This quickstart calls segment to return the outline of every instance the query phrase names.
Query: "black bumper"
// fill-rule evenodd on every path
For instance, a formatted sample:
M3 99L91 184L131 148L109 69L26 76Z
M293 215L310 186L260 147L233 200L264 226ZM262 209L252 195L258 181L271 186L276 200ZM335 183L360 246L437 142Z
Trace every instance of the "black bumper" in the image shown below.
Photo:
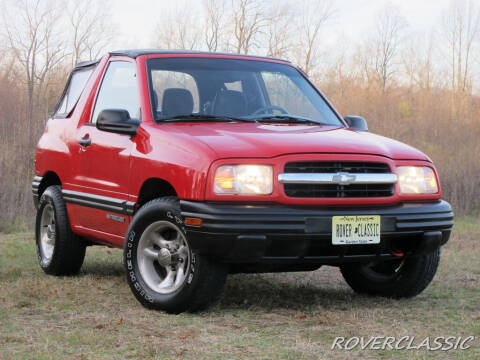
M417 255L433 251L448 241L453 224L453 213L450 205L444 201L405 203L393 206L367 207L288 207L271 204L254 205L246 204L194 202L181 200L180 204L183 217L191 217L203 219L200 227L186 226L187 237L191 246L197 253L212 256L227 262L252 263L301 263L336 264L351 261L367 261L392 258L400 254ZM341 215L365 215L367 214L381 215L381 243L374 245L331 245L331 228L332 216Z

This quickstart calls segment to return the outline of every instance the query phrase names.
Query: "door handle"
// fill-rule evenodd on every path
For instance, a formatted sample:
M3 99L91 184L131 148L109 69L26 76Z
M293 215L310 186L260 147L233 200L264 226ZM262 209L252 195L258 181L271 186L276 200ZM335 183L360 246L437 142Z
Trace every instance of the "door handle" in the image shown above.
M78 141L81 146L86 147L90 146L91 144L91 139L88 134L87 134Z

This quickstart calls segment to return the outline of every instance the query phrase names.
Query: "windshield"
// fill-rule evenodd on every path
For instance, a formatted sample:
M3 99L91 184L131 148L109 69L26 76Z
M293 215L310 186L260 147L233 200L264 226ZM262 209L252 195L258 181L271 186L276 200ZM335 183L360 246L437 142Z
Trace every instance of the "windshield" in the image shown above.
M150 59L147 64L151 102L155 120L162 121L264 121L309 122L338 126L343 125L337 116L319 94L301 74L293 66L277 63L264 61L193 57L191 58L166 58Z

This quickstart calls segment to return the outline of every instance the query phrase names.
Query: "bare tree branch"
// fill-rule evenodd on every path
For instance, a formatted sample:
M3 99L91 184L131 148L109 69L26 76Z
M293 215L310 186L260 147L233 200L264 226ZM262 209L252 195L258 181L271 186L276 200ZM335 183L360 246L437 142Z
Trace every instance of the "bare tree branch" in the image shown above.
M381 89L385 92L393 76L399 69L400 60L399 55L404 33L407 26L407 22L396 7L387 4L377 15L375 25L375 31L373 37L368 40L365 50L370 53L370 59L369 63L366 67L367 72L373 69L373 73Z
M266 19L262 14L261 1L257 0L232 0L232 12L233 10L232 20L234 27L234 39L233 47L235 52L238 53L248 54L252 47L256 45L256 41L266 24Z
M300 22L298 31L300 35L299 46L297 57L299 62L307 74L310 74L319 56L320 42L320 32L324 25L331 19L335 12L334 10L332 1L328 0L319 0L313 2L309 0L304 0L301 2L300 15Z
M287 55L291 49L292 45L292 31L293 15L291 11L289 11L290 7L285 3L284 4L275 2L269 12L266 29L267 45L267 56L278 57L287 57Z
M66 4L67 13L72 32L70 40L73 53L72 56L72 63L73 65L83 60L93 60L99 57L113 37L113 31L110 25L106 23L107 16L107 12L110 2L106 1L99 5L98 1L90 0L84 0L75 2L67 1Z
M460 0L458 1L452 1L448 10L443 12L443 28L442 34L449 48L451 91L453 96L459 92L470 93L472 90L472 73L471 69L472 63L472 54L480 37L480 8L472 1Z
M205 43L207 50L213 52L217 51L224 41L224 36L226 24L226 0L204 0L205 19L204 30Z
M5 30L9 46L17 61L23 68L26 80L28 100L27 109L27 118L33 121L34 100L38 100L39 92L42 88L45 80L50 71L62 61L66 55L65 45L58 33L58 28L60 23L59 8L54 6L54 2L48 2L37 0L25 0L12 3L13 10L18 17L12 17L11 13L5 9L2 13ZM30 131L33 126L29 126Z
M191 4L187 2L177 3L171 15L169 16L167 21L159 22L156 27L157 38L156 41L156 46L169 49L180 49L195 50L200 48L201 34L196 17L196 13L192 11Z

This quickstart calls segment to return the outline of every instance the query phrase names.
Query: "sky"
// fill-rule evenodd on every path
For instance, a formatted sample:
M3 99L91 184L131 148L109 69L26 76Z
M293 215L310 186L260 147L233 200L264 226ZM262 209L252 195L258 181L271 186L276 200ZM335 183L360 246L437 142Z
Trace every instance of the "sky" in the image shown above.
M339 34L355 43L360 42L363 34L369 31L379 10L389 3L399 8L409 24L410 29L416 31L427 31L430 27L439 23L441 18L441 14L444 9L448 8L449 0L333 0L336 13L324 35L325 38L335 42ZM176 0L113 0L113 8L111 12L113 19L117 26L118 33L112 46L120 48L140 48L148 47L157 23L161 22L174 6ZM192 2L192 8L202 0L186 0ZM292 7L296 6L297 0L290 1Z

